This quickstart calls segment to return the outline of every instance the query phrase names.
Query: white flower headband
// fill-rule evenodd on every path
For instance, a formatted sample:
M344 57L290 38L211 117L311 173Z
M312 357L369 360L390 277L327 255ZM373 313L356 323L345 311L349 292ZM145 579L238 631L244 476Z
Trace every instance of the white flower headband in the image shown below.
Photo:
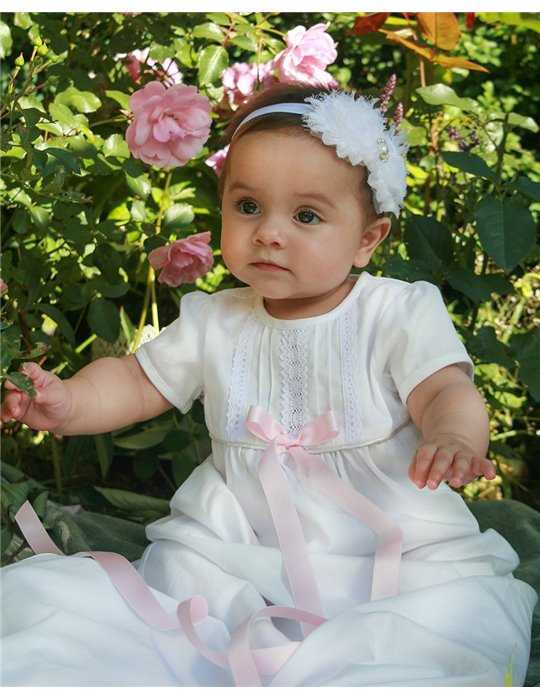
M254 110L241 121L233 135L246 123L254 118L268 114L279 112L300 114L305 125L327 145L335 146L338 157L349 160L352 165L364 165L368 171L368 184L373 192L376 213L391 212L397 216L406 194L406 173L405 156L408 146L403 135L394 128L389 128L382 111L373 104L379 98L369 98L339 91L308 97L304 103L278 103Z

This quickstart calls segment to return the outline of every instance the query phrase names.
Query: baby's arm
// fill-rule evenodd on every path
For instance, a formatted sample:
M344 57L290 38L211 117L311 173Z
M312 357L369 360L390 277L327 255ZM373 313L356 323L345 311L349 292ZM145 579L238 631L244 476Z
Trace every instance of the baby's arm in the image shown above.
M494 465L485 457L489 443L489 420L483 399L470 379L457 366L448 366L435 373L415 387L407 399L407 406L414 423L422 433L422 439L409 470L410 478L421 488L427 484L431 488L436 488L445 477L451 478L451 486L460 486L479 476L494 478L496 474Z
M27 363L22 371L30 376L37 394L33 400L10 383L6 383L6 388L10 390L2 407L1 421L16 419L35 429L50 430L59 435L76 435L105 433L160 414L173 407L154 386L147 377L133 354L122 358L101 358L84 367L72 377L62 381L53 373L45 371L35 363Z

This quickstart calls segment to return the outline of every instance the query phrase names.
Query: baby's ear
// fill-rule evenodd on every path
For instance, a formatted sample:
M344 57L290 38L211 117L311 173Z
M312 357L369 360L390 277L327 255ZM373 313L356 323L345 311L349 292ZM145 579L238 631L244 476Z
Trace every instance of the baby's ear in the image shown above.
M376 219L366 227L362 234L362 237L354 259L354 266L359 267L364 267L369 263L373 253L377 247L390 233L392 225L391 218L383 216Z

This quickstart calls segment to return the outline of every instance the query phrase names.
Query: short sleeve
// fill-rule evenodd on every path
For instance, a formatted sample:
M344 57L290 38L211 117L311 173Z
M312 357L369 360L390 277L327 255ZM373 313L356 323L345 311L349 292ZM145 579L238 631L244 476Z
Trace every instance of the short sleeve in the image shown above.
M134 354L149 379L168 401L185 414L189 411L194 401L203 392L203 373L202 369L205 321L209 295L196 290L181 297L179 317L163 329L157 337L141 345Z
M390 313L391 321L387 326L390 335L388 368L401 399L404 404L414 387L435 372L448 365L457 364L474 382L474 365L456 331L438 287L426 281L418 281L410 284L410 288L394 306Z

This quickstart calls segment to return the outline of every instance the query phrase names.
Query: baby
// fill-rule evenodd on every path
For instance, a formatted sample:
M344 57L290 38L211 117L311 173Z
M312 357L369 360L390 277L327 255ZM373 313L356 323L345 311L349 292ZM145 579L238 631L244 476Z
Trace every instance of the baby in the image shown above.
M228 157L219 183L222 200L221 252L230 273L262 295L267 312L278 319L298 319L323 314L339 305L355 284L350 267L367 267L376 248L390 233L391 219L377 212L364 165L352 166L348 152L343 158L299 122L298 114L275 111L242 129ZM21 370L31 378L38 395L33 400L8 381L5 385L9 391L1 410L1 421L18 420L37 430L48 430L60 435L93 434L107 432L157 416L173 406L148 377L133 354L123 358L103 358L90 364L64 382L35 363L25 363ZM495 466L485 457L489 441L489 422L483 399L468 376L453 363L424 378L408 395L406 403L410 416L423 435L408 473L418 487L436 488L443 479L458 487L480 476L495 478ZM277 101L313 96L311 87L298 90L278 85L250 103L251 113L272 94ZM387 132L393 158L402 167L401 154ZM237 115L228 130L231 136L241 121L244 110ZM404 188L404 183L385 183L386 187ZM399 210L399 195L388 201ZM337 94L327 89L318 91L318 95ZM361 128L355 138L363 140Z
M4 683L42 685L259 685L269 675L273 686L354 685L502 685L510 663L515 685L522 685L527 668L535 590L511 574L520 561L506 540L491 528L483 533L460 496L441 481L457 487L479 476L495 478L494 465L485 457L490 433L485 405L473 382L473 365L454 329L437 286L421 281L410 283L350 270L367 266L376 248L388 235L405 195L405 144L397 131L389 127L374 101L328 88L280 85L260 92L237 111L227 131L230 147L220 181L222 217L221 252L228 269L247 286L210 294L197 291L183 295L179 317L129 357L98 359L65 381L29 362L24 368L38 392L34 400L10 384L0 417L64 435L103 433L155 417L174 406L185 413L202 396L213 451L172 496L170 515L147 526L148 545L140 561L118 567L107 553L92 553L93 559L61 556L51 545L34 547L40 554L3 569L3 588L17 614L4 624ZM289 621L301 622L304 639L297 639ZM38 525L20 521L29 538ZM155 601L170 615L161 619Z

